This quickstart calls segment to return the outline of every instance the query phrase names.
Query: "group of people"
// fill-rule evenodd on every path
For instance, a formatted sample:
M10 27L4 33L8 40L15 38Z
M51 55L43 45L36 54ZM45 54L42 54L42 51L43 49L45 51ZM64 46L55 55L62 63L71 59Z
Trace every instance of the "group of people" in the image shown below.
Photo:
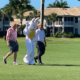
M46 42L45 37L45 33L43 29L43 27L41 23L38 24L38 30L37 27L37 22L39 18L33 18L32 20L28 22L29 21L27 21L25 29L23 30L23 34L26 36L25 41L26 46L27 50L27 54L24 56L23 61L28 64L31 65L35 65L35 62L36 64L38 59L39 63L39 64L43 64L41 57L45 52ZM10 50L4 58L3 56L3 60L5 64L7 64L7 60L6 59L11 55L14 53L14 60L13 64L19 65L17 64L20 64L16 62L17 54L19 47L17 39L17 33L16 28L17 30L17 24L14 24L12 27L7 30L6 38L7 44L7 45L10 49ZM38 51L37 54L37 56L35 56L35 41L36 43L36 47Z

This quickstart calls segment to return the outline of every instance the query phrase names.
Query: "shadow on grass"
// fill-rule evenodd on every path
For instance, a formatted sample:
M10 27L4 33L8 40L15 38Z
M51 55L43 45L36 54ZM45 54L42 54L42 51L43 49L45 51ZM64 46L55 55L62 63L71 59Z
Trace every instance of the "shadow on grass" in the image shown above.
M70 64L44 64L42 65L38 64L35 66L80 66L80 65L76 65Z
M80 66L80 65L68 64L36 64L33 66ZM20 65L31 65L29 64L25 64L27 63L23 64L17 64ZM12 64L11 63L11 65L12 65Z

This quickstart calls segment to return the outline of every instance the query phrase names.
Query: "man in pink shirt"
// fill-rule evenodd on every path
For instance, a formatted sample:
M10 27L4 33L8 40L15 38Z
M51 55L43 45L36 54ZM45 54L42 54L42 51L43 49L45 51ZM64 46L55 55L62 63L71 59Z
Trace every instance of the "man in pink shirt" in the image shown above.
M17 24L14 24L12 27L7 30L6 41L7 39L7 45L10 49L10 52L4 57L3 58L4 63L7 64L7 63L6 59L11 55L12 55L13 51L14 53L14 60L13 64L17 64L18 66L18 63L16 61L18 48L17 35L17 30L16 32L17 27Z

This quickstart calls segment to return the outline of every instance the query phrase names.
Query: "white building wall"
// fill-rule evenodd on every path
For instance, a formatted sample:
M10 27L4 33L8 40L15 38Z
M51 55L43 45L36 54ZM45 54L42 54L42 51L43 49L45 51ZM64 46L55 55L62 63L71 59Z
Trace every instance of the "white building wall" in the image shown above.
M78 29L78 33L80 36L80 17L78 17L78 23L75 23L75 16L74 19L74 34L75 32L76 27Z
M46 29L47 28L46 23L47 25L47 17L44 17L44 19L43 28Z
M20 21L20 19L14 19L14 21Z
M76 27L78 27L78 33L80 36L80 16L78 19L78 23Z
M75 16L73 20L74 20L73 23L73 25L64 25L64 15L62 19L63 24L61 25L55 25L55 27L62 27L62 31L64 32L64 27L73 27L74 31L74 35L75 33L75 28L79 29L78 30L78 34L80 35L80 17L78 17L78 23L75 23ZM45 16L44 19L43 28L46 29L48 27L46 26L50 27L47 25L47 16ZM23 24L26 24L26 19L23 19ZM20 21L20 19L14 19L14 21ZM41 21L40 19L39 22ZM1 22L0 24L1 26Z
M23 19L22 23L25 24L26 24L26 19Z
M4 21L5 24L4 25L5 29L9 27L10 27L10 18L9 21ZM1 19L0 24L0 31L3 31L3 19ZM5 23L6 22L8 23Z

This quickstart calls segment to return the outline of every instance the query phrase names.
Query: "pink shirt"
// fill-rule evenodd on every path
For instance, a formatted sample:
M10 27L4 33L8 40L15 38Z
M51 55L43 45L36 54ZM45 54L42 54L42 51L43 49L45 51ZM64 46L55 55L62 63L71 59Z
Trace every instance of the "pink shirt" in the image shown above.
M7 31L8 40L11 40L16 41L17 39L17 31L12 28L9 28Z

